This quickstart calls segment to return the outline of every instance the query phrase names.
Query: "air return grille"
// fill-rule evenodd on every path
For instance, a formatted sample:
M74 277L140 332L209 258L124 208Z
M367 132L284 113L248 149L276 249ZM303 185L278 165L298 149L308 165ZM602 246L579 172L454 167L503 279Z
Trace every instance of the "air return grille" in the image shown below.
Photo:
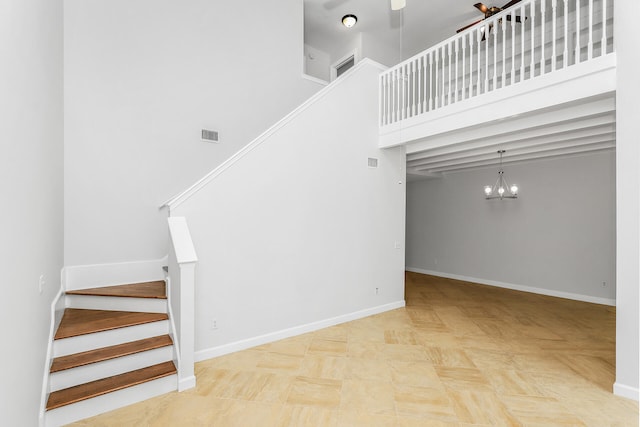
M218 142L218 133L219 132L210 130L202 129L201 139L206 141L213 142Z

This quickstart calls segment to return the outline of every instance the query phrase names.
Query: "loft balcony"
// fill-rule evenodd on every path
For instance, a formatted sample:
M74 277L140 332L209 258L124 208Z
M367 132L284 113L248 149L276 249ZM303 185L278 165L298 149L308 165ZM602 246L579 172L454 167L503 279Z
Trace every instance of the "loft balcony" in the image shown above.
M615 56L613 22L613 0L526 0L483 21L383 72L379 80L379 143L380 147L407 146L408 174L435 176L444 171L494 164L496 147L508 149L512 161L615 148ZM580 132L595 126L599 138L579 138Z

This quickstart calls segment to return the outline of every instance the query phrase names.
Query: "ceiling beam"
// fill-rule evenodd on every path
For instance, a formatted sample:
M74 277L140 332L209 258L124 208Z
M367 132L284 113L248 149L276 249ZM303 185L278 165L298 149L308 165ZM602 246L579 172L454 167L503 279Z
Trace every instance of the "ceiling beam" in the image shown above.
M526 162L529 161L556 158L579 154L601 151L606 150L610 150L615 148L615 142L602 142L580 147L571 147L546 151L527 155L510 157L508 160L503 160L503 165ZM427 169L432 173L448 173L457 171L495 166L499 163L494 160L492 161L479 161L456 166Z
M499 147L503 144L516 144L537 139L556 138L572 134L588 136L595 133L608 132L615 131L615 115L611 113L603 113L605 114L587 117L551 126L491 137L473 140L468 143L442 147L430 150L423 151L407 155L407 161L409 162L430 157L442 156L467 152L477 149L481 149L485 147Z
M553 135L546 138L537 139L511 144L501 144L500 148L506 150L508 156L531 153L557 148L561 148L586 145L597 142L610 141L615 141L615 131L612 129L606 129L599 132L592 132L586 136L581 132L573 134L569 137L564 135ZM463 152L447 156L437 156L414 160L408 163L408 167L421 169L427 167L435 167L467 162L473 159L484 158L497 158L495 145L478 149Z
M615 100L613 96L609 95L603 97L575 102L556 108L548 108L520 116L483 124L432 136L406 145L407 154L411 154L442 147L499 136L506 136L526 130L530 131L537 130L542 130L547 127L578 120L582 120L589 117L598 117L615 111Z

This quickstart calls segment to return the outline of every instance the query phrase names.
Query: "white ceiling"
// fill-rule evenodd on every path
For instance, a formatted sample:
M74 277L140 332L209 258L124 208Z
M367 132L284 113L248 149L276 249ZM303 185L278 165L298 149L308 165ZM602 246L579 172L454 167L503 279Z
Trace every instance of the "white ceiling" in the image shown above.
M401 49L403 58L409 57L455 34L457 29L484 17L473 5L478 0L408 0L405 8L399 11L390 11L390 0L304 0L305 28L305 42L324 51L332 51L332 47L347 43L360 32L372 33L384 40L396 40L398 29L402 36ZM355 14L358 18L358 24L349 30L341 24L341 18L347 14ZM496 5L489 1L484 3L488 6L501 6L509 0L499 0Z

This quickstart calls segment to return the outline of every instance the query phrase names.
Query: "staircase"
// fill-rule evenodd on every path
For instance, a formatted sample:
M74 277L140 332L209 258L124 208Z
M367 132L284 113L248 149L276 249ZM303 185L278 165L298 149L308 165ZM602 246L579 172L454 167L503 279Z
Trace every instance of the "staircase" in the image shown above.
M173 341L170 335L171 327L168 314L166 285L164 281L149 282L69 291L65 292L65 310L54 337L45 419L45 426L59 426L172 391L177 390L176 354Z

